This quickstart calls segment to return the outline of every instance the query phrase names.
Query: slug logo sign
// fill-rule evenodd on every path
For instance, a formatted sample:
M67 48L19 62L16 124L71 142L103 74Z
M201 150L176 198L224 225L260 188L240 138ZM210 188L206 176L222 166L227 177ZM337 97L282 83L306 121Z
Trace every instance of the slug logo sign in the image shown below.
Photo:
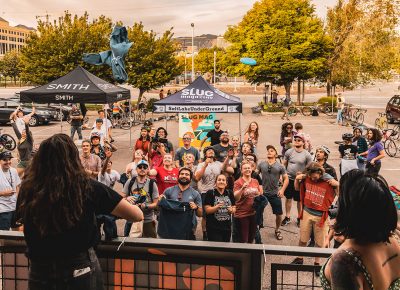
M214 97L214 92L210 90L206 90L200 89L193 88L189 89L183 89L181 94L181 98L183 99L202 100L212 100Z

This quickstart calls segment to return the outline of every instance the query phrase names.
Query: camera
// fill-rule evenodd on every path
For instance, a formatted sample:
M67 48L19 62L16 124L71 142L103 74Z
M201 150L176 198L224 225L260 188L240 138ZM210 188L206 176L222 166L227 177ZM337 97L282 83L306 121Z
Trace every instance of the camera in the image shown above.
M330 219L335 219L337 217L338 211L338 206L336 204L332 204L329 208L328 210L328 214Z

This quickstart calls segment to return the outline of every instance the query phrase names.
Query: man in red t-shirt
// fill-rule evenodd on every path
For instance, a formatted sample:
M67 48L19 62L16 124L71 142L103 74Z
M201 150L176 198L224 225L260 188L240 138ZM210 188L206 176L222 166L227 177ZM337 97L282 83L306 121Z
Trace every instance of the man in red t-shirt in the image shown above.
M325 180L323 177L325 172L323 166L316 162L312 162L306 169L306 174L297 174L294 185L295 189L300 191L300 199L301 209L299 214L300 222L300 235L299 246L306 246L310 238L312 230L314 233L316 247L323 247L326 235L328 234L329 225L328 224L328 210L334 199L335 195L334 187L338 187L338 182L334 179ZM303 258L297 257L291 264L303 264ZM319 265L319 258L315 258L315 261L314 265Z
M162 195L166 189L173 186L177 184L179 172L178 168L173 167L173 158L171 154L170 153L166 153L163 157L163 165L158 167L156 167L150 170L150 176L154 176L156 177L156 181L158 188L159 194Z

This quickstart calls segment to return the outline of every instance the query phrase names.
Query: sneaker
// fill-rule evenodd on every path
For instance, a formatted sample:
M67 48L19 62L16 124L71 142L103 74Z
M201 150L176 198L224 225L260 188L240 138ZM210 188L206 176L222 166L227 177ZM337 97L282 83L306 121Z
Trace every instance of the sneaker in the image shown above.
M297 227L300 227L300 220L298 217L296 223Z
M290 218L286 217L285 217L281 223L281 226L285 226L289 224L291 222Z
M303 258L298 257L294 259L290 264L297 265L303 265L304 261Z

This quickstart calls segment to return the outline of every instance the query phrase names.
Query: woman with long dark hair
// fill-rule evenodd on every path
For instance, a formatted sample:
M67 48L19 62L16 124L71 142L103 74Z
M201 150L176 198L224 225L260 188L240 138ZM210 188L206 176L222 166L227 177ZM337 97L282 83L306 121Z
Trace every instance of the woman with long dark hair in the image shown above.
M381 141L382 139L382 133L378 129L374 128L370 128L367 132L367 136L370 146L367 151L359 155L366 155L367 160L366 169L367 173L375 175L378 175L381 168L381 159L385 157L384 147Z
M290 122L285 122L287 123L283 123L281 128L280 143L282 147L282 155L284 155L286 151L292 147L293 140L294 134L295 136L293 129L293 124Z
M70 137L64 134L57 134L42 142L38 151L34 156L26 172L17 201L17 218L24 226L24 233L28 251L27 255L30 262L29 289L75 289L103 289L102 274L98 260L93 249L99 241L100 235L96 227L95 214L110 214L133 221L143 220L143 212L137 207L130 204L112 189L90 178L82 166L77 148Z
M143 127L141 128L140 137L136 140L134 149L135 151L139 149L143 151L143 155L146 156L148 155L150 148L150 143L151 139L149 134L150 130L150 128L148 127ZM134 155L133 160L135 157Z
M395 205L386 181L380 176L371 175L362 170L356 169L348 172L341 178L338 199L338 208L336 221L333 227L336 234L344 236L345 240L321 269L321 285L325 290L338 289L384 289L391 290L400 289L400 242L396 240L395 233L398 218Z

